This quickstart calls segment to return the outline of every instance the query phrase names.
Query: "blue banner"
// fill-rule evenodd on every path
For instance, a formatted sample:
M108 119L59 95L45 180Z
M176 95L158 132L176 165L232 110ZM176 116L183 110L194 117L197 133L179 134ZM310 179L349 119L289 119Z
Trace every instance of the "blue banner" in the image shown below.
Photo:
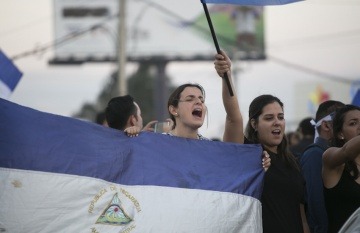
M46 226L47 231L80 232L118 232L122 231L143 232L147 229L171 231L171 229L180 229L184 232L249 232L262 232L260 199L262 188L264 172L261 164L262 150L259 145L248 145L188 139L153 133L145 132L134 138L127 137L123 132L81 120L45 113L25 107L0 99L0 198L0 227L10 232L40 232Z

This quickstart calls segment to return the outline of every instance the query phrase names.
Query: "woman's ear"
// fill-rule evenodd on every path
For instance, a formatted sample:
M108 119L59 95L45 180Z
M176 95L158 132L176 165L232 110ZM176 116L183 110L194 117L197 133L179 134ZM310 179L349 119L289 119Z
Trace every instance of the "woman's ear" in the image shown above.
M256 131L257 131L256 123L255 119L251 119L250 122L252 128Z
M343 133L340 133L337 135L338 139L343 140L345 139Z
M178 115L177 111L173 105L170 105L168 108L168 109L171 114L171 115L176 116Z

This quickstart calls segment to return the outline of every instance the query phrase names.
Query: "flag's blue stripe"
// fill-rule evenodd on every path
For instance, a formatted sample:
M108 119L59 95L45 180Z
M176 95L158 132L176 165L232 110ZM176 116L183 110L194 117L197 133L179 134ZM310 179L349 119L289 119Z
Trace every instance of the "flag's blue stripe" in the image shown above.
M22 74L18 69L12 62L12 61L8 59L4 53L0 50L0 80L8 86L12 91L14 90L22 75Z
M41 112L0 99L0 167L70 174L99 178L111 182L128 185L154 185L220 191L238 193L260 198L262 186L263 170L261 166L261 147L253 145L243 145L208 141L192 140L151 133L142 133L138 138L129 138L119 131L74 119Z
M287 4L297 2L303 0L201 0L202 3L206 3L223 4L232 4L248 6L252 5L255 6L277 5Z

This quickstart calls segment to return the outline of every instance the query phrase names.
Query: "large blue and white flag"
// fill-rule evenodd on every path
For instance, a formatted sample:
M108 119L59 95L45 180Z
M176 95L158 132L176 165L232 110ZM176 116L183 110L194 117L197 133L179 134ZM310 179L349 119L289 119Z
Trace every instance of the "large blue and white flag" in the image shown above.
M5 232L18 233L63 232L90 233L161 232L166 233L175 232L208 233L231 232L262 232L261 205L259 199L261 195L264 172L261 165L262 150L260 146L186 139L153 133L141 133L137 138L129 138L119 131L84 121L41 112L0 99L0 228Z
M292 3L300 1L304 1L302 0L201 0L202 3L206 3L223 4L233 4L247 6L257 6L276 5L280 5Z
M23 74L19 71L19 70L7 56L0 50L0 98L4 98L7 99L14 90Z

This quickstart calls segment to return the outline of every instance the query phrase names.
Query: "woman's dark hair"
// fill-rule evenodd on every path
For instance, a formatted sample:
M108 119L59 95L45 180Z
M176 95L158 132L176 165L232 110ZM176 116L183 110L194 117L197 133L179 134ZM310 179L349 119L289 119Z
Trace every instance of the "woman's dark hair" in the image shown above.
M127 123L127 121L131 115L135 115L135 117L137 113L137 109L135 104L134 103L134 99L130 95L126 95L124 96L114 97L109 101L105 111L106 117L107 122L109 126L110 127L115 129L124 130L125 127Z
M258 137L258 133L251 125L251 121L253 118L257 124L259 120L259 116L263 113L263 108L269 104L277 103L281 106L282 110L284 106L280 99L274 96L270 95L260 95L254 99L251 103L249 107L249 120L246 127L245 133L246 139L252 142L252 143L261 144ZM285 133L281 142L277 148L277 154L283 158L289 165L299 170L299 167L294 156L290 152L288 148L288 144Z
M185 84L184 84L175 89L168 99L168 104L167 104L169 115L173 122L174 122L173 126L172 130L173 129L176 127L176 123L175 118L170 112L169 110L169 106L171 106L178 107L180 96L183 91L186 87L195 87L199 89L202 93L202 94L205 99L205 91L202 86L198 84L187 83Z
M346 114L350 111L356 110L360 111L360 107L353 105L345 105L345 106L341 108L336 111L335 116L333 120L333 133L334 137L332 143L333 146L337 147L341 147L345 144L345 140L338 137L339 133L342 131L344 123L345 123L345 118ZM359 176L359 172L357 168L356 164L352 159L351 161L347 161L345 164L345 169L349 171L349 172L353 174L353 178L355 179Z

